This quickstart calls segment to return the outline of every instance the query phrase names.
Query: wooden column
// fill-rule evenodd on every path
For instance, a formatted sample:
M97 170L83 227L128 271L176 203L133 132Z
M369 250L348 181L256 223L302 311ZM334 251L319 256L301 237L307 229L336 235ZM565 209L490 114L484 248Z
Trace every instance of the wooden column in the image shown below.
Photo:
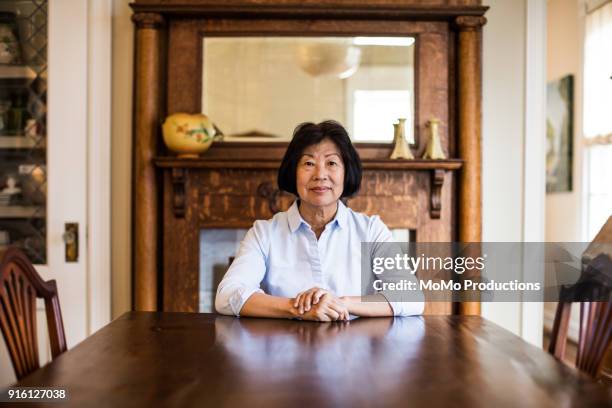
M459 157L465 161L459 177L458 240L462 242L480 242L482 238L481 147L481 124L482 120L481 103L482 96L481 87L481 28L486 22L486 18L479 16L460 16L455 19L455 25L458 30L457 64L458 80L457 89L458 101L457 105L458 113L458 149ZM480 314L480 302L463 302L458 305L460 314Z
M158 268L160 257L159 247L158 184L153 159L157 153L159 125L161 108L162 58L161 60L163 18L159 13L136 13L131 17L136 26L135 42L134 101L133 176L133 257L132 261L134 289L134 309L140 311L156 311L158 307Z

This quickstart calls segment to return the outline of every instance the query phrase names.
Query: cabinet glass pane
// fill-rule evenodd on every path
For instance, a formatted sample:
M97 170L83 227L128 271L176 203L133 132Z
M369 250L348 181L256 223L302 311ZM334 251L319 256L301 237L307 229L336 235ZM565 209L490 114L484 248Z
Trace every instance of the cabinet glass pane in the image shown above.
M46 263L47 254L46 235L47 170L46 155L47 138L46 131L47 57L47 0L24 0L0 1L0 250L10 245L23 249L33 263L40 264Z

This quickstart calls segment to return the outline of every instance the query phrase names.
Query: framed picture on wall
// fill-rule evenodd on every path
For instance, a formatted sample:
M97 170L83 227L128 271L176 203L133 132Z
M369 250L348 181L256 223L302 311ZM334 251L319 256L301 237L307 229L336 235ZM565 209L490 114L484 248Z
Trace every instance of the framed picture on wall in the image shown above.
M568 75L555 81L549 82L547 86L547 129L546 138L547 142L546 163L546 192L567 192L572 191L573 133L573 75Z

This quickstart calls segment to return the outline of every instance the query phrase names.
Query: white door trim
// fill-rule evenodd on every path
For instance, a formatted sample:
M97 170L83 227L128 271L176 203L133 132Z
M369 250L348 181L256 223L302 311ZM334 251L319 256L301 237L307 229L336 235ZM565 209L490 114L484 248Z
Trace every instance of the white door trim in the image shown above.
M111 232L110 228L111 222L110 210L111 204L111 79L112 55L112 0L88 0L87 83L87 216L86 241L89 261L87 267L88 275L87 284L88 320L87 335L91 334L109 322L111 317L111 257L110 242Z
M545 238L545 160L546 108L546 61L547 5L545 0L527 0L526 5L525 83L525 121L524 126L523 213L522 242L543 242ZM521 334L524 339L541 348L543 331L543 302L521 302ZM539 273L533 269L533 265L523 265L523 271L527 271L531 274ZM530 280L529 276L524 276L524 280Z

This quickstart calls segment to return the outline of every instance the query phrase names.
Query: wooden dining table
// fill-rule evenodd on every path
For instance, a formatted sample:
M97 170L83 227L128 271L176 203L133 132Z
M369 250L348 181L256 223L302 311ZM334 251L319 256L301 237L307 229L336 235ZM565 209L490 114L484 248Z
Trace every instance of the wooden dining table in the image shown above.
M104 407L327 407L384 407L399 406L422 407L612 407L612 390L558 361L547 353L488 320L477 316L437 316L378 318L360 318L346 322L321 323L291 320L229 317L212 314L128 312L18 383L14 387L53 387L66 390L66 398L54 405L39 402L39 406Z

